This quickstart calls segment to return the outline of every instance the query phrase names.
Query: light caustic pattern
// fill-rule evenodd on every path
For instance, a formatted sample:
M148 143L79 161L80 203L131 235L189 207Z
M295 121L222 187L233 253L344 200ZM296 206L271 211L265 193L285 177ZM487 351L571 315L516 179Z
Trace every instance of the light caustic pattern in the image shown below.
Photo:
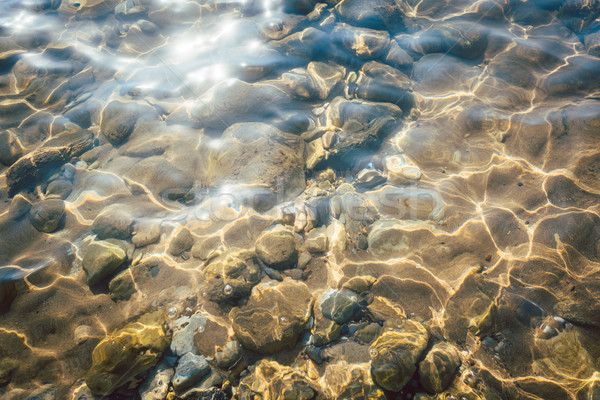
M219 323L229 340L235 336L228 310L244 303L254 284L292 279L304 282L317 299L328 289L343 287L351 278L370 276L370 290L359 295L396 310L401 317L424 323L436 341L450 342L459 349L462 366L442 398L595 398L600 390L599 360L600 162L600 67L599 2L578 0L521 1L505 0L456 1L412 0L275 1L113 0L31 0L2 2L0 12L0 394L24 398L34 392L74 398L86 390L81 381L90 367L92 351L100 340L151 309L164 309L171 319L201 311ZM345 336L309 356L324 363L319 369L298 354L306 344L299 338L295 353L284 349L277 362L287 365L269 377L276 362L269 359L251 371L257 382L244 381L235 390L259 390L268 399L286 379L310 380L310 390L325 396L385 396L369 375L369 345ZM252 262L257 239L273 226L293 232L300 255L295 268L279 269ZM92 277L92 249L112 249L119 262L99 277ZM208 283L209 271L225 276L231 264L246 266L231 282ZM389 398L401 398L424 390L415 382ZM217 287L222 298L242 302L216 305L209 300ZM238 384L240 371L224 369L220 372ZM365 385L349 385L349 373Z

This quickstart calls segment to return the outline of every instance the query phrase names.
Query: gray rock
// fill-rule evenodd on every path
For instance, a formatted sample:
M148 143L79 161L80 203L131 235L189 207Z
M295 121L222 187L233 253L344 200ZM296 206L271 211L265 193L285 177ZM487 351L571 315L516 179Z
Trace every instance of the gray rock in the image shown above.
M184 227L179 231L171 241L168 248L168 253L174 256L177 256L186 251L190 249L194 243L194 237L188 229Z
M126 103L118 101L112 101L106 106L102 112L102 120L100 126L102 132L112 145L118 145L124 142L129 136L133 130L140 114L139 106L135 103Z
M139 389L139 393L142 400L164 400L166 397L168 392L169 384L175 372L174 369L169 366L164 362L162 362L154 368Z
M82 267L86 274L88 285L93 286L114 274L114 273L123 263L127 259L125 249L113 240L105 241L94 241L89 244L86 250L82 263Z
M118 208L118 205L106 209L96 217L92 225L92 232L96 234L99 239L115 238L120 239L126 239L130 237L133 231L133 217L127 212Z
M227 343L223 349L215 354L215 359L217 363L220 367L225 369L230 367L237 362L240 358L242 354L242 350L239 342L234 340Z
M30 211L30 220L32 224L38 231L48 233L54 232L58 229L60 221L64 214L65 210L65 205L63 199L46 199L34 205Z
M207 322L207 318L197 314L195 314L189 317L184 316L179 318L171 323L170 326L173 332L171 344L170 346L172 351L178 356L182 356L189 352L196 353L199 351L194 344L194 335L200 330L204 330Z
M351 319L359 307L356 294L352 292L343 290L336 290L330 289L323 293L318 303L319 308L325 317L331 319L341 325Z
M335 10L341 19L353 25L373 29L383 29L393 31L397 30L403 26L403 15L401 7L401 3L393 0L343 0L336 5Z
M51 182L48 186L46 190L46 198L51 198L66 199L72 190L73 186L71 182L65 179L58 179Z
M256 243L256 253L259 258L268 265L275 268L283 269L291 266L298 261L298 252L296 248L294 235L290 231L283 229L276 229L276 230L265 232L259 237Z
M202 380L202 378L210 373L211 369L208 363L204 357L190 353L186 353L178 361L172 381L173 387L176 393L182 393Z

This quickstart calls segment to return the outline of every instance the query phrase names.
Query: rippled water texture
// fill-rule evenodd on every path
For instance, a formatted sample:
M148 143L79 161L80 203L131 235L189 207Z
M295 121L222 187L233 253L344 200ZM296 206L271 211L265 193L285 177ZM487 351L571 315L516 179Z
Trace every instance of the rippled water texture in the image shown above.
M5 399L243 399L600 399L600 101L600 0L325 0L62 0L5 0L0 3L0 398Z

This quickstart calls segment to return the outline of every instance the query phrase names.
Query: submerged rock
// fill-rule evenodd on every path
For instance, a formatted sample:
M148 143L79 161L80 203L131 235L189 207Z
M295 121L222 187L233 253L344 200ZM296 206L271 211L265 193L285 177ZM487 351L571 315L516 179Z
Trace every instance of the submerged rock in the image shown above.
M424 360L419 363L419 379L422 386L431 393L439 393L446 389L452 381L461 362L458 350L452 345L446 342L442 342L434 345L432 349L428 351L427 355Z
M199 382L203 378L211 371L209 364L204 357L188 352L179 359L172 381L173 387L176 393L181 393L188 389Z
M411 378L417 369L417 363L429 340L429 333L425 327L418 322L407 320L402 320L394 329L385 331L370 347L371 363L371 370L375 380L380 386L390 391L397 392L401 390Z
M225 184L238 185L257 185L268 188L277 194L283 195L283 200L293 197L303 191L306 185L304 173L304 144L297 135L282 132L273 126L263 123L240 123L231 126L222 134L222 146L214 154L216 161L213 169L209 170L211 177L211 185Z
M102 118L100 126L101 131L111 144L115 145L119 145L126 141L129 136L132 132L138 119L142 113L142 107L136 103L126 103L119 101L112 101L106 106L102 112Z
M164 362L161 362L156 368L152 370L150 374L139 390L140 397L144 400L163 400L166 398L168 391L170 382L175 372L173 368L169 366Z
M95 395L102 396L108 396L120 387L128 383L137 375L156 365L169 343L169 339L166 335L163 327L164 317L160 311L143 315L138 321L129 324L108 336L97 345L92 354L92 365L85 377L86 384Z
M59 199L46 199L34 205L30 212L30 219L32 224L38 231L48 233L56 231L59 227L59 223L65 212L65 204L63 200Z
M89 244L86 250L82 263L82 267L86 274L88 285L95 286L112 275L123 263L127 258L126 252L121 244L116 240L108 240L106 241L94 241Z
M256 251L257 255L263 262L272 267L279 269L290 267L297 263L298 259L298 252L296 248L295 239L293 233L284 229L277 229L272 231L268 231L262 234L258 239L256 243Z
M164 158L159 156L152 156L135 163L129 170L124 173L126 177L149 188L153 192L159 195L160 198L170 200L178 200L183 198L188 194L194 183L194 178L187 173L174 166Z
M403 25L403 14L400 2L392 0L370 0L366 1L354 0L343 0L336 5L335 10L339 17L350 24L366 28L375 29L383 29L393 31L400 29Z
M194 243L194 237L188 229L184 227L179 231L171 241L168 248L168 253L174 256L177 256L186 251L190 249Z
M351 54L363 59L376 59L382 56L388 49L390 45L390 34L386 31L354 27L346 24L336 24L332 34Z
M272 354L286 347L291 348L295 346L298 336L303 329L310 316L313 299L308 287L303 283L291 280L287 280L276 285L263 284L256 287L247 304L240 308L235 308L230 312L230 316L236 336L242 345L248 349L263 354Z
M244 252L235 252L233 253L226 253L212 260L202 269L202 274L207 287L207 293L211 300L218 302L234 302L250 294L252 287L260 281L260 269L255 263L251 254Z
M281 399L308 400L313 399L318 392L318 386L305 375L296 369L281 365L275 361L261 360L251 372L252 373L241 380L239 388L240 400L250 400L258 398L267 399Z
M355 294L349 291L335 290L327 290L321 297L318 302L319 309L325 317L331 319L339 324L343 324L353 317L358 310L359 307L357 297Z
M96 234L99 239L117 238L118 239L128 239L131 235L133 231L133 217L127 212L120 209L115 205L102 211L94 220L92 227L92 232Z

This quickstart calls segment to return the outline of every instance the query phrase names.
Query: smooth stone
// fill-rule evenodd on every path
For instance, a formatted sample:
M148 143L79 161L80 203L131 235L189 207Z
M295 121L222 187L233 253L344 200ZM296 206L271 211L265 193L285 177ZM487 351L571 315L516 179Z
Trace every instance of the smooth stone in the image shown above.
M46 198L53 198L66 199L72 191L73 187L72 183L68 180L64 179L58 179L51 182L48 186L46 190Z
M86 274L88 285L93 286L101 282L112 275L123 263L127 258L126 252L123 247L113 241L93 241L88 246L82 261L82 267Z
M316 320L315 325L311 331L312 335L312 344L315 346L322 346L332 342L338 339L341 335L341 326L337 323L329 319L324 318L320 318Z
M373 320L378 321L386 321L391 319L404 318L406 314L404 310L399 304L394 301L381 296L374 296L367 308L370 315Z
M366 343L370 343L374 341L380 334L382 329L380 325L376 323L371 323L364 327L365 328L359 329L356 333L356 337L362 341Z
M366 275L367 276L360 276L354 277L350 279L342 285L341 290L350 290L358 294L370 290L371 287L376 280L374 277Z
M250 258L246 253L226 253L213 259L206 265L202 271L203 278L207 288L207 293L210 299L216 302L234 302L249 295L253 286L257 284L260 280L260 270L251 257Z
M188 352L179 359L175 371L172 381L173 387L176 393L181 393L198 383L204 377L209 374L211 370L208 363L204 357Z
M174 256L177 256L186 251L190 249L194 243L194 237L188 229L184 227L179 231L171 241L168 248L168 253Z
M163 328L164 320L162 313L157 311L142 316L136 321L113 333L101 341L94 349L92 353L92 364L84 379L91 392L98 396L109 396L120 387L132 381L136 376L154 366L160 359L164 351L168 347L169 341Z
M128 239L131 235L133 231L133 217L127 212L118 208L118 205L106 209L99 214L94 220L92 227L92 232L96 234L99 239L117 238L118 239Z
M371 358L371 370L374 378L378 385L388 390L395 392L399 392L408 382L415 373L420 356L427 346L429 339L429 333L425 327L416 321L403 320L392 329L385 331L370 347L369 351Z
M164 362L162 362L154 368L141 386L138 391L142 400L164 400L168 394L169 384L175 372L174 369Z
M229 368L237 362L241 358L242 354L242 349L238 341L233 340L229 342L224 346L222 350L217 352L215 355L215 359L219 367L225 369Z
M405 68L410 67L413 63L413 58L403 49L399 46L396 40L391 40L390 46L387 54L384 61L389 65L395 68Z
M336 64L327 64L320 62L310 62L306 68L297 68L281 75L285 85L289 87L294 95L302 99L318 99L323 100L327 99L334 88L341 82L345 75L346 69ZM300 133L304 132L305 128ZM299 121L305 123L305 121Z
M352 318L358 310L359 307L357 297L353 292L330 289L323 293L318 302L319 309L325 317L331 319L339 324L343 324Z
M163 156L152 156L135 163L129 170L124 173L126 177L149 188L152 192L159 195L161 199L172 200L178 200L183 198L188 194L194 183L194 177L176 167L168 161Z
M376 61L371 61L364 64L360 71L359 76L356 82L356 96L363 99L394 104L400 107L404 113L408 113L413 106L412 82L409 77L402 72L389 66Z
M256 254L264 263L274 268L282 269L292 266L298 262L298 252L296 248L295 238L293 233L284 229L277 229L272 231L268 231L262 234L258 239L256 243Z
M140 113L139 106L135 103L126 103L116 100L109 103L102 111L102 119L100 125L101 131L111 144L115 145L119 145L126 141L129 136L132 132L139 117Z
M449 53L467 59L477 59L485 52L488 43L485 28L477 23L455 21L450 24L437 24L432 28L422 31L416 36L408 37L404 35L397 36L397 39L402 47L404 47L414 54L424 55L434 53Z
M116 300L128 300L136 291L136 285L132 275L131 268L134 267L130 267L130 268L121 272L111 279L109 283L109 287L111 299Z
M199 351L194 344L194 336L199 329L204 330L208 319L198 314L195 314L189 317L185 316L179 318L171 323L170 327L173 332L170 347L173 353L180 357L189 352L196 353Z
M440 393L446 389L452 381L461 363L459 352L454 346L446 342L441 342L434 345L428 352L424 360L419 363L419 380L422 386L428 391L432 393Z
M132 243L138 248L142 247L158 242L160 238L161 233L160 228L160 223L143 219L135 222L134 225L133 235L131 239Z
M59 223L65 212L65 202L61 199L46 199L36 204L31 208L30 215L30 220L32 224L38 231L48 233L56 231L59 227Z
M285 348L293 348L299 335L303 330L310 317L313 298L307 286L303 283L292 280L287 280L276 285L268 284L261 284L255 288L247 304L240 308L234 308L229 314L236 337L245 348L263 354L273 354Z
M350 53L362 59L375 59L381 57L388 49L390 45L390 36L387 31L359 28L349 25L341 23L336 25L331 33L346 49Z
M325 234L321 234L316 237L307 239L304 244L307 250L311 253L322 253L327 251L328 247L328 238Z
M403 16L402 7L399 2L392 0L341 0L335 7L335 11L342 20L350 24L361 27L373 29L383 29L395 31L403 26Z

